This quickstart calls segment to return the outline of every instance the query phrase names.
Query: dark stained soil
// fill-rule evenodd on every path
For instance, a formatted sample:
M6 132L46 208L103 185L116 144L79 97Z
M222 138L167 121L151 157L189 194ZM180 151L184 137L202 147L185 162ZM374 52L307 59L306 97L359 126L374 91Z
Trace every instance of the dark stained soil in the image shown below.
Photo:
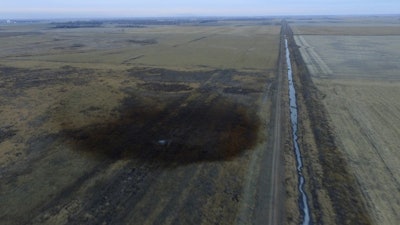
M216 97L209 105L205 100L209 93L204 93L197 101L190 103L184 107L180 106L182 98L169 104L163 109L141 101L137 96L131 96L124 99L120 107L116 110L121 115L117 118L77 129L67 129L62 132L65 137L71 141L76 149L95 157L105 157L113 159L128 158L139 158L144 161L160 163L164 165L177 165L205 161L228 160L239 155L244 151L252 148L257 143L259 124L259 120L254 111L221 96Z
M143 88L154 91L160 91L171 92L186 91L194 89L190 87L191 86L180 84L173 84L175 83L170 84L162 83L150 82L142 85Z
M15 136L16 132L16 131L11 128L13 127L7 126L9 127L4 127L0 128L0 143L7 139L12 137Z
M248 74L234 70L182 71L159 68L133 68L127 71L85 69L65 66L51 69L31 69L0 67L0 93L4 102L3 113L11 118L26 119L18 123L10 122L0 126L0 142L12 148L4 149L9 163L0 167L0 195L5 204L0 204L0 224L52 224L58 218L69 224L146 224L149 218L155 219L153 224L163 224L170 220L172 224L199 224L205 221L209 224L233 224L240 202L247 165L238 162L247 162L245 154L253 150L259 139L262 126L258 113L258 100L265 87L266 77L262 74ZM231 78L238 74L246 79L239 81ZM259 84L258 79L264 79L263 84Z
M224 93L240 94L244 94L245 95L251 93L256 93L261 91L249 88L233 87L228 87L223 89Z

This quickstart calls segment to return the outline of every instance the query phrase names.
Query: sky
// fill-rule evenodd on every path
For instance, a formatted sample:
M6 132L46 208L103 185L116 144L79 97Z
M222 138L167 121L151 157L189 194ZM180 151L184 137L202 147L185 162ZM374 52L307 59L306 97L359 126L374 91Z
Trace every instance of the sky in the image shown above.
M203 0L199 1L179 0L68 0L2 0L0 4L0 19L24 19L67 18L112 18L135 17L154 17L177 16L270 16L293 15L354 15L387 14L400 14L400 0Z

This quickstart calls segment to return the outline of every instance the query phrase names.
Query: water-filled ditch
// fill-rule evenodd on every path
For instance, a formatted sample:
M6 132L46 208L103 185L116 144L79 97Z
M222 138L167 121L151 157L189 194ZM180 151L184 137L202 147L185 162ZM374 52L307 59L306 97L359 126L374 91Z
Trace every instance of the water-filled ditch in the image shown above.
M301 224L306 225L311 224L310 216L310 212L309 208L308 199L304 189L305 181L302 171L303 165L302 158L298 142L298 137L297 133L298 129L298 110L296 98L296 92L293 81L292 70L290 58L290 54L288 44L286 37L285 38L286 59L287 65L287 71L289 90L290 117L291 119L292 134L293 146L296 159L297 172L298 176L299 203L300 212L302 216L302 220Z

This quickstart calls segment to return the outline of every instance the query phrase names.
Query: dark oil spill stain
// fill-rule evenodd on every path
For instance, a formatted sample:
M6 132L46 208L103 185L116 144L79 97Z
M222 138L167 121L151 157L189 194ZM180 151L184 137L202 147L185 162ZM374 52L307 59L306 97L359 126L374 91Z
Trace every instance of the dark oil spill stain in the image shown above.
M206 100L209 95L205 95L182 108L182 99L170 102L164 109L148 104L133 96L126 98L118 110L120 114L118 118L75 129L64 129L62 134L73 144L73 148L93 157L117 159L134 158L147 162L167 166L176 166L204 161L211 161L228 160L238 156L246 150L252 149L258 140L259 120L254 110L248 108L220 95L210 102Z
M143 87L148 90L155 91L174 92L185 91L189 91L193 89L190 86L181 84L167 84L159 82L150 82L142 84L142 88Z
M12 126L3 126L5 127L0 127L0 143L1 143L6 140L13 137L14 136L15 136L17 131L13 129L12 130Z

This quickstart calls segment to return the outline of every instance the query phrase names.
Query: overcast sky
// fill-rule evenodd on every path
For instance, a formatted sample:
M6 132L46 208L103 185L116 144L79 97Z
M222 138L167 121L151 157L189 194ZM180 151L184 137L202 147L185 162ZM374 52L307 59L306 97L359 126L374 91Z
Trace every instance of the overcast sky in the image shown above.
M0 4L0 18L4 19L23 18L54 18L115 17L171 16L258 16L281 15L343 15L354 14L358 15L363 14L400 14L400 0L203 0L199 1L181 0L75 0L2 0Z

